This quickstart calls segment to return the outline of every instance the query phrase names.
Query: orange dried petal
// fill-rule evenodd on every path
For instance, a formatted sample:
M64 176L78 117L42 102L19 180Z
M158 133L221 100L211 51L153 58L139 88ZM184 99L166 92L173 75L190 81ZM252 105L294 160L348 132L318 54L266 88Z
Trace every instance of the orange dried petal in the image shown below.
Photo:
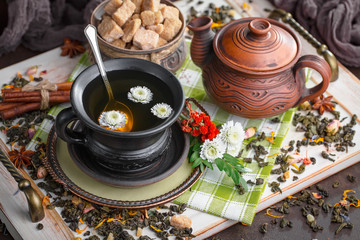
M314 198L319 199L323 198L321 197L323 196L318 193L313 192L312 194L314 197Z
M271 209L269 207L266 211L265 215L266 215L276 218L282 218L285 216L277 216L270 212Z

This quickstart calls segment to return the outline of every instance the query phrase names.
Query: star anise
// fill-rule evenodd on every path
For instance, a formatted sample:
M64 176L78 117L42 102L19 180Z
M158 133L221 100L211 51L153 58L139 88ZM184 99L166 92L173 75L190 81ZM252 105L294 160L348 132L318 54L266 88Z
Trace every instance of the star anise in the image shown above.
M30 165L31 163L31 159L34 152L30 150L25 150L25 148L23 145L20 149L20 150L15 149L11 151L7 154L9 154L10 161L11 160L16 168L20 168L22 166L26 167Z
M331 102L332 96L329 96L325 98L322 94L321 96L316 98L313 101L312 99L313 104L312 108L316 110L318 110L319 114L323 115L324 111L333 111L335 107L333 103Z
M84 52L85 50L85 48L81 45L79 41L73 40L75 41L71 41L69 38L65 38L64 41L64 45L60 48L62 49L61 56L65 56L67 55L71 58Z

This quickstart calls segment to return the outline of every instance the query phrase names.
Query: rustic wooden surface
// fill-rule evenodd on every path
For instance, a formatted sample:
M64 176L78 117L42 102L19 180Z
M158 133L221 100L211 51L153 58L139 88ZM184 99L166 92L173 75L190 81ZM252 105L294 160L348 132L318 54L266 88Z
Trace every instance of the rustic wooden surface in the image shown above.
M263 235L258 232L258 229L261 224L270 221L268 216L264 215L264 211L257 213L252 226L248 227L238 224L235 225L215 235L216 236L222 239L234 239L234 235L239 240L241 236L245 239L257 239L261 237L265 239L287 239L291 236L298 236L304 239L311 239L315 238L322 239L321 236L326 236L333 233L336 230L337 224L330 224L330 214L321 214L318 219L318 223L327 228L315 235L306 224L300 212L300 210L296 209L286 218L292 221L294 225L293 229L288 228L280 229L279 227L269 226L269 231L267 234ZM348 168L320 182L320 184L327 187L330 191L330 197L326 201L333 202L338 201L341 196L343 190L348 189L352 189L359 193L360 189L359 180L360 182L360 163ZM16 49L15 52L0 57L0 69L18 62L38 54L38 52L33 52L21 46ZM340 234L338 239L356 239L360 234L360 229L355 228L351 230L346 229ZM356 185L349 183L346 179L346 174L351 174L358 177ZM351 219L356 219L360 218L360 213L359 209L353 209L350 212ZM360 68L348 68L359 78L360 78ZM340 187L336 189L329 187L335 181L340 181ZM11 240L12 236L0 234L0 239ZM28 206L21 206L21 209L26 210ZM10 186L12 189L16 189L16 186ZM31 227L36 227L36 224L31 224ZM281 238L277 235L281 232ZM13 182L11 178L9 182ZM49 216L47 211L46 216ZM7 173L0 173L6 175ZM26 203L24 199L23 203ZM27 216L27 213L23 213ZM13 185L17 183L12 183Z

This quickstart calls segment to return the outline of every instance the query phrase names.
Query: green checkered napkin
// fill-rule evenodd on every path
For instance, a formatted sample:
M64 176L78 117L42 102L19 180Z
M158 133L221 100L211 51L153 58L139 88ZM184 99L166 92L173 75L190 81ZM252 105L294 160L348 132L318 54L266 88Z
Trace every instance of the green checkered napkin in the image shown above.
M232 180L222 172L218 171L216 167L212 170L206 169L202 176L192 188L174 201L177 203L187 203L189 207L210 213L225 218L242 222L249 225L252 223L259 201L267 183L269 175L275 160L275 156L269 157L266 156L264 160L269 162L268 166L260 168L255 160L251 164L245 163L243 164L254 171L242 175L247 180L251 180L255 182L256 178L264 178L264 184L260 185L249 186L249 190L246 194L240 195ZM186 96L197 99L209 113L212 120L218 125L230 120L241 123L245 129L251 127L255 127L260 131L264 131L268 137L271 135L271 131L275 131L275 144L273 145L266 141L260 143L267 148L268 156L271 156L279 152L281 144L288 130L294 110L293 108L278 116L281 120L281 123L273 123L268 119L247 119L235 116L228 113L217 107L207 96L203 88L201 74L201 69L194 65L188 55L181 69L176 74L182 85ZM88 55L85 53L81 58L68 80L73 81L80 72L89 65ZM46 141L48 133L52 127L53 121L44 120L34 138L40 137L42 141ZM70 104L63 104L53 107L49 113L55 117L61 110ZM253 157L253 150L243 152L242 157ZM28 148L34 148L35 140L29 144ZM244 141L243 148L247 142Z
M251 173L242 174L245 180L251 180L255 182L257 178L264 178L264 184L249 186L249 191L242 195L240 195L231 178L227 176L224 172L220 172L215 166L214 170L206 169L200 179L196 182L192 188L176 199L174 202L179 203L186 203L190 207L196 209L225 218L242 222L249 225L252 223L257 207L267 183L271 170L275 160L275 154L279 152L282 142L286 135L295 109L291 109L277 117L281 118L281 123L274 123L267 119L249 119L243 118L230 114L219 108L211 101L204 91L202 83L201 70L188 57L180 70L176 74L182 85L187 97L192 97L198 100L208 112L212 120L217 124L222 124L230 120L241 123L245 129L251 127L255 127L260 131L264 131L269 138L272 131L275 132L274 139L275 145L265 140L261 143L269 152L267 156L261 156L270 164L262 168L258 168L258 164L255 160L251 163L244 163L245 166L253 170ZM246 139L243 143L243 151L242 157L253 157L254 153L253 150L245 151L245 145L250 141Z

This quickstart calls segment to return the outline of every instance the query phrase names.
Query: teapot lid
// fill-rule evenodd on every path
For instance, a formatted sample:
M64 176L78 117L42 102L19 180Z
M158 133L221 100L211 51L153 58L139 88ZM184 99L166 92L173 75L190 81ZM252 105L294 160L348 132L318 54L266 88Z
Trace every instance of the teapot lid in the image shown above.
M300 42L296 35L284 25L272 19L260 18L245 18L232 22L227 25L216 35L213 43L215 52L222 62L233 68L241 71L260 72L264 72L277 70L293 62L297 61L300 51Z

